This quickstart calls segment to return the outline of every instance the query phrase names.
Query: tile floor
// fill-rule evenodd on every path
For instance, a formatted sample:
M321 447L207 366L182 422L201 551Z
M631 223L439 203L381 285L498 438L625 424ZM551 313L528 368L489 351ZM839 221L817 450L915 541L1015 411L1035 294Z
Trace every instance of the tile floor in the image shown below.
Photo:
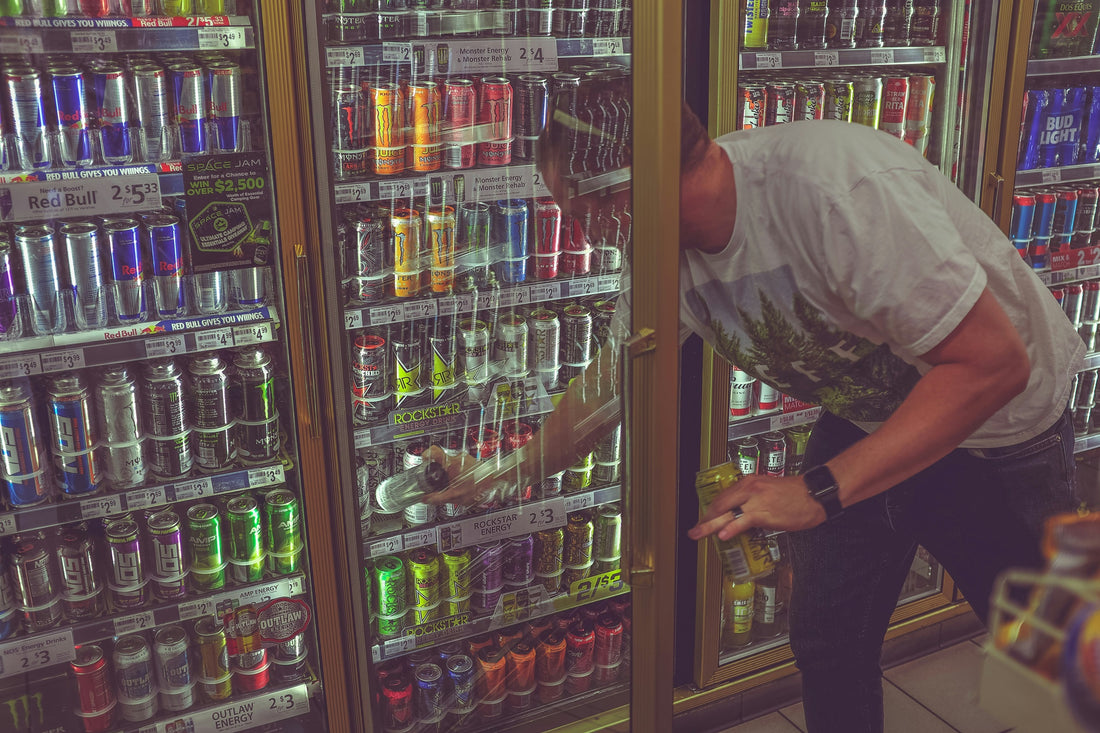
M885 729L889 733L1007 733L1012 730L978 705L978 694L984 636L978 636L884 671ZM717 733L805 733L805 723L802 704L799 703L723 730Z

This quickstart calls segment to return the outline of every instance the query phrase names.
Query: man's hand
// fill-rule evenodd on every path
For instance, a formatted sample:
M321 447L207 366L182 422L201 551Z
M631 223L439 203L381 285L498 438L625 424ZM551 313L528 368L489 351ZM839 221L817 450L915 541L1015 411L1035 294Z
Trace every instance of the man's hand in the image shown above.
M423 454L424 461L434 461L443 465L449 478L448 489L425 496L424 503L436 505L447 503L466 505L480 505L507 498L506 494L520 484L516 467L522 457L516 451L500 460L478 461L464 451L456 456L449 456L438 446L430 446Z
M689 532L689 537L697 541L716 532L720 540L728 540L752 528L792 531L808 529L824 522L827 517L824 509L809 493L803 477L783 477L779 478L749 474L721 493L711 504L707 512Z

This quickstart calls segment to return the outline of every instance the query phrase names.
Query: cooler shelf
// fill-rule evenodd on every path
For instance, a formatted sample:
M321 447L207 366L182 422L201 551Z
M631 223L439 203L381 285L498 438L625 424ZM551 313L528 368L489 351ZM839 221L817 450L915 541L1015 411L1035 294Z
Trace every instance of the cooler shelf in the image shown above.
M740 419L729 424L728 429L727 441L774 431L815 422L821 414L821 407L812 407L812 408L789 413L773 412L760 416Z
M0 18L0 39L0 54L34 54L47 52L100 54L113 52L229 50L255 48L255 37L247 17L214 17L85 18Z
M747 70L834 67L839 66L873 66L919 64L941 64L946 62L946 49L941 46L923 47L871 48L757 52L741 52L740 57L740 69Z
M289 685L274 685L260 692L246 695L236 695L229 700L178 713L164 720L142 724L131 724L121 729L128 733L174 733L185 731L189 733L229 733L250 730L305 715L310 712L310 698L320 694L321 686L317 681ZM165 717L163 710L157 717Z

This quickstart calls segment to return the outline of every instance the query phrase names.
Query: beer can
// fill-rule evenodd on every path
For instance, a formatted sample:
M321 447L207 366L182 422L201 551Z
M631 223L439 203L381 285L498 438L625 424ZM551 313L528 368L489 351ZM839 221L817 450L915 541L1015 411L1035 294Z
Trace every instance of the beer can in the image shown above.
M905 115L905 141L927 156L927 150L931 129L932 109L935 86L935 77L927 74L914 74L909 77L910 92Z
M391 217L391 226L393 234L394 258L394 292L399 297L412 297L419 294L421 266L420 258L421 240L421 219L418 211L407 209L395 209Z
M368 421L380 418L387 413L391 405L393 381L389 356L389 346L385 338L378 335L365 333L356 336L353 342L351 371L352 375L353 411L355 418L359 421Z
M792 117L794 121L807 120L818 120L823 119L825 103L825 87L822 82L806 80L795 83L795 99Z
M909 91L909 78L903 76L885 77L884 84L879 129L899 139L904 139L905 123L905 111L908 103Z
M594 525L590 514L586 511L579 511L569 515L565 529L563 545L563 563L568 566L577 566L591 563L594 531Z
M67 372L49 378L47 389L47 410L50 426L50 449L54 459L55 477L64 497L78 498L92 494L99 490L103 478L100 464L95 449L97 442L97 427L94 417L92 400L84 377L79 372Z
M236 459L237 451L232 428L233 415L230 403L230 378L228 366L218 353L196 355L188 361L187 368L190 380L190 400L192 428L191 437L196 462L202 470L213 471L225 469Z
M188 572L186 565L187 561L187 550L185 546L183 529L179 515L171 509L164 509L156 512L146 520L149 543L151 566L149 573L155 595L161 600L168 601L180 600L187 595L186 579Z
M753 397L756 380L754 376L734 366L730 372L730 390L729 409L731 418L745 417L751 413L753 405Z
M430 263L430 279L432 292L447 293L453 291L455 270L455 238L456 220L454 207L449 206L436 209L429 209L427 217L431 256Z
M234 385L239 398L237 421L237 433L238 453L242 461L247 464L265 463L273 460L278 456L281 445L278 408L276 402L274 365L271 358L261 346L251 346L239 350L233 358Z
M98 616L102 609L101 597L103 589L97 564L95 550L85 525L81 523L60 527L55 534L55 552L60 572L60 582L62 605L67 618L74 621L86 620Z
M158 629L154 637L155 666L161 704L165 710L176 712L186 710L194 704L193 693L194 681L192 673L192 662L187 632L180 625L170 625Z
M825 95L824 119L836 120L846 122L852 122L852 117L854 94L854 85L851 80L837 78L824 81Z
M227 636L223 625L218 617L206 616L197 620L194 627L197 649L197 659L196 671L200 689L208 701L226 700L232 693L232 676L230 670Z
M750 436L738 440L735 445L736 447L736 459L738 463L741 474L746 475L752 475L759 472L760 464L760 449L759 440L755 437Z
M472 319L467 319L459 321L458 332L459 337L458 352L458 375L467 385L474 386L485 384L488 380L490 375L490 336L488 326L484 321Z
M75 656L70 666L76 680L79 714L84 723L85 731L107 730L111 724L112 712L117 702L105 655L101 646L94 644L83 644L75 647Z
M147 474L142 437L144 433L140 394L137 383L129 367L121 365L109 367L101 372L95 392L96 412L100 422L99 432L105 444L103 451L106 462L106 476L114 490L138 487L145 483Z
M1084 248L1090 245L1095 229L1098 197L1100 197L1100 189L1094 186L1078 187L1077 193L1078 197L1078 204L1074 235L1071 244L1072 249Z
M765 89L767 97L765 108L764 126L768 126L793 122L794 109L796 98L796 89L794 84L783 82L774 82L766 85Z
M69 281L72 285L76 302L77 327L82 328L101 328L107 325L107 275L103 263L103 242L99 236L99 229L94 222L82 221L62 224L57 230L62 243L68 268Z
M1100 281L1096 280L1092 280L1084 282L1084 299L1081 314L1081 322L1086 323L1100 321Z
M121 638L116 642L113 657L118 699L122 718L129 722L139 722L153 717L158 709L153 658L148 642L139 634L130 634Z
M768 49L767 41L769 17L769 0L746 0L744 12L744 23L741 36L741 46L744 51L760 51Z
M21 381L0 382L0 476L7 488L9 502L15 508L29 507L46 501L53 492L45 476L40 435L29 386Z
M241 583L255 582L262 580L266 561L266 556L263 543L260 508L255 498L247 495L241 495L230 500L226 510L229 539L229 560L232 567L232 576L235 581Z
M880 119L883 93L883 77L866 76L857 78L853 83L852 111L851 122L868 126L874 128L878 128Z
M62 288L60 277L60 254L52 227L45 225L20 225L14 229L14 244L20 255L26 293L30 299L32 331L36 335L48 335L58 329L60 314L60 292Z
M801 475L805 453L811 433L811 425L790 427L785 431L788 441L785 474L792 476Z
M786 457L786 440L784 434L778 431L771 431L760 436L761 446L761 453L762 473L767 476L776 477L781 477L785 475Z
M767 92L765 84L746 82L738 85L738 129L747 130L761 127L766 124Z
M300 556L304 546L301 511L298 499L293 493L285 489L278 489L266 495L264 505L264 520L265 546L268 552L270 570L277 575L286 575L298 572L301 567Z
M1069 320L1075 328L1079 327L1081 323L1081 311L1083 306L1084 296L1084 286L1080 283L1072 283L1065 286L1065 295L1063 301L1063 310Z
M226 562L224 549L222 520L217 506L209 503L199 503L188 508L186 515L187 519L189 556L192 579L195 587L203 592L221 589L225 586L225 574Z
M476 160L476 141L477 135L475 127L477 108L477 94L473 80L464 78L452 78L445 81L443 95L443 122L441 135L444 146L443 166L453 169L462 169L474 167Z
M756 406L758 410L763 412L773 410L779 407L781 398L781 393L774 387L760 380L757 393Z

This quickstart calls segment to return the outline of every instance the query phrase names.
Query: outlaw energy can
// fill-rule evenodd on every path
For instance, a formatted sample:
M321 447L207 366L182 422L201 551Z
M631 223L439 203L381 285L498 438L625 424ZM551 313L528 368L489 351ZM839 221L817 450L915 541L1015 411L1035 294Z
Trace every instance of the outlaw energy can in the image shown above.
M154 716L158 708L153 657L148 643L144 637L139 634L130 634L116 641L113 657L118 700L121 711L121 717L128 722L138 722L146 720Z

